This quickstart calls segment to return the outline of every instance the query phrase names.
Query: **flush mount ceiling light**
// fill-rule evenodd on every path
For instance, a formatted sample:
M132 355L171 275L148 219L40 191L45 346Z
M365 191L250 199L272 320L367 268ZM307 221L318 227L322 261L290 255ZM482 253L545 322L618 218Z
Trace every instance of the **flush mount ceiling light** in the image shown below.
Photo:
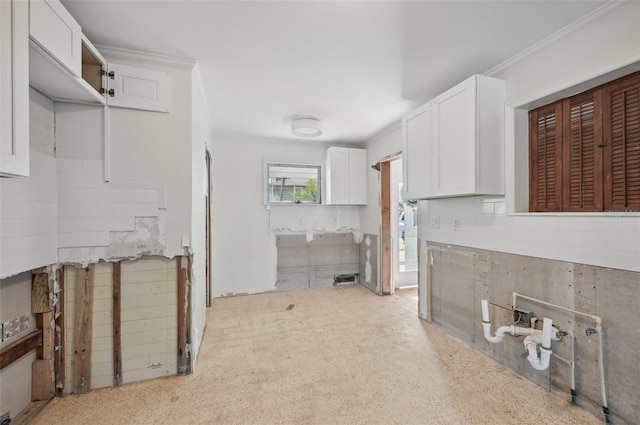
M297 136L302 137L316 137L322 134L321 122L317 118L313 117L300 117L294 119L292 123L292 133Z

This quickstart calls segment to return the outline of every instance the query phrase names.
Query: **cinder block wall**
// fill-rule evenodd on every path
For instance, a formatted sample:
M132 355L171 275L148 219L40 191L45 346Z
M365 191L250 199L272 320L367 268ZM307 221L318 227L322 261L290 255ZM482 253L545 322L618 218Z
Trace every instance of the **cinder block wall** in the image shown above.
M121 262L121 335L123 383L145 380L177 373L177 268L175 259L148 257L137 260ZM95 265L93 296L92 332L91 389L114 386L113 346L113 263L100 262ZM76 289L79 269L71 266L65 266L65 361L66 367L65 394L73 394L74 366Z
M352 233L323 233L315 234L312 242L307 242L306 236L301 234L289 235L280 235L276 237L277 257L277 276L276 289L281 290L288 290L327 287L332 287L335 275L342 274L359 273L360 247L355 241Z
M521 355L525 352L522 337L505 337L502 343L492 344L483 337L480 299L489 299L493 332L499 326L513 324L512 293L516 292L564 307L601 316L603 325L604 361L608 401L614 424L640 424L640 399L637 394L640 377L640 341L637 323L639 318L640 294L640 273L463 247L430 243L429 248L433 258L430 276L432 321L446 331L542 386L564 392L569 401L570 366L552 356L550 367L544 371L535 371ZM577 404L599 417L603 417L597 363L597 335L586 335L587 328L595 328L592 320L518 299L518 307L532 311L537 318L551 317L558 329L575 332ZM568 359L570 355L569 337L551 344L554 353Z

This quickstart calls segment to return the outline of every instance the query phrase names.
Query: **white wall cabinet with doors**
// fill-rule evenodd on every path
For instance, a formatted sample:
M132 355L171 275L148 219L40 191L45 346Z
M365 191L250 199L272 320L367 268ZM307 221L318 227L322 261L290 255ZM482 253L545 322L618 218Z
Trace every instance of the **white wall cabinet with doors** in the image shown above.
M432 118L433 132L431 147L432 197L444 197L474 195L504 195L504 127L505 81L478 75L474 75L438 96L433 101Z
M16 0L2 0L0 4L0 150L0 176L29 176L29 78L25 71L28 66L29 57L28 52L29 11L27 2Z
M504 125L505 81L479 75L474 75L403 117L403 182L405 199L425 199L445 197L480 195L504 195Z
M425 104L403 116L402 121L403 163L403 199L407 200L428 198L432 195L431 190L431 153L432 131L432 101Z
M162 112L168 112L170 91L168 74L147 69L108 63L99 51L82 32L81 27L58 0L30 0L30 20L29 33L31 42L30 57L30 85L55 101L97 104Z
M327 149L326 160L326 178L327 180L326 203L336 205L366 205L367 201L367 153L366 149L361 149L341 147L331 147Z

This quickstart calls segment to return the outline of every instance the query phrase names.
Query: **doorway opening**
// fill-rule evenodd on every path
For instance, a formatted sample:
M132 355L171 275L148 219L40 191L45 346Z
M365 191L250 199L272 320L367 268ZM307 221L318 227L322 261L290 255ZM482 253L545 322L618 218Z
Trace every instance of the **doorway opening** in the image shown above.
M391 237L394 242L393 246L392 277L394 290L396 289L417 286L418 257L417 252L418 223L417 216L417 201L403 199L402 192L402 158L391 162L391 192L392 212L391 217L392 223L397 223L394 227Z
M418 280L417 273L418 266L417 247L418 223L416 202L402 198L402 157L398 155L380 163L381 183L381 214L382 218L381 229L381 265L382 295L392 295L396 289L417 287Z

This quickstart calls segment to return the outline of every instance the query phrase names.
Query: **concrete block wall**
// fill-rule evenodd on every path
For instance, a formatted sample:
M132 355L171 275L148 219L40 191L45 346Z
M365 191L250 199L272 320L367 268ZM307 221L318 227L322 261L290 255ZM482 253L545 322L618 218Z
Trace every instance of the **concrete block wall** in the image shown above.
M522 338L507 337L499 344L488 343L482 334L480 299L489 299L493 332L499 326L513 324L512 293L516 292L558 305L590 314L597 314L602 318L604 357L608 403L615 424L640 424L640 400L637 396L637 387L640 377L637 365L640 361L640 340L637 328L638 310L640 303L640 273L562 261L558 261L430 242L429 247L432 254L430 303L433 322L443 329L543 387L556 389L566 394L568 401L570 368L566 364L552 356L550 368L544 371L535 371L521 355L525 351ZM517 306L534 312L537 318L550 317L559 329L574 332L576 336L576 372L577 404L603 418L597 364L598 343L595 335L586 335L586 329L595 327L593 322L578 315L544 307L537 303L519 300ZM569 338L552 344L553 352L567 359L571 356Z
M121 261L121 341L123 373L123 383L127 383L177 374L177 268L175 259L145 257L136 261ZM113 263L99 262L95 266L93 309L91 383L91 389L113 386ZM65 272L65 353L66 370L65 394L73 393L75 306L75 294L78 269L67 265Z
M286 290L328 287L333 286L334 276L340 274L359 273L359 265L360 249L352 233L323 233L313 235L314 239L308 243L305 235L280 235L276 237L276 244L278 252L276 289L281 290Z

